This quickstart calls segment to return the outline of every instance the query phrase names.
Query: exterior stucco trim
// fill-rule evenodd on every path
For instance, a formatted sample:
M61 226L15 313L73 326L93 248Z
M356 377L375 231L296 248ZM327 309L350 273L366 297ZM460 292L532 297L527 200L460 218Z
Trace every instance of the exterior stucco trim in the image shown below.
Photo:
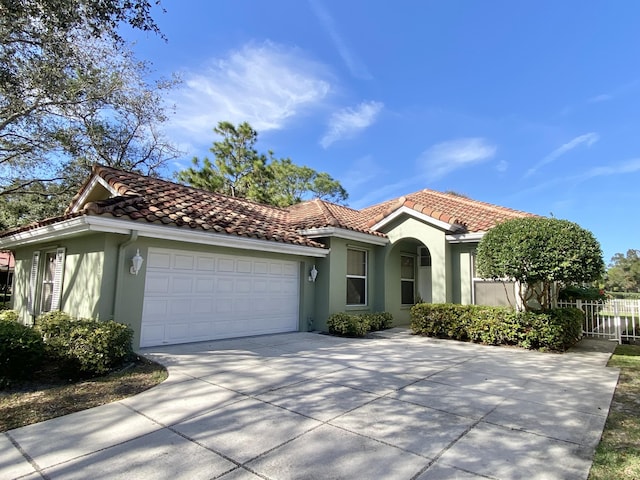
M476 233L458 234L454 234L446 235L446 240L450 243L476 243L480 241L484 236L486 232L474 232Z
M31 230L20 232L0 240L0 246L7 248L17 245L24 245L42 242L80 234L90 231L112 233L127 234L136 229L139 236L152 238L249 250L296 255L324 258L329 254L330 249L319 248L246 238L236 236L212 233L189 231L183 229L152 224L144 224L139 222L91 216L84 216L63 221Z
M407 215L444 230L447 232L454 232L460 230L460 226L456 224L452 224L436 219L405 206L402 206L380 221L371 227L372 230L379 230L393 221L402 215Z
M387 238L349 230L335 227L323 227L317 228L299 230L299 233L309 238L321 238L330 236L374 245L383 246L389 243L389 239Z

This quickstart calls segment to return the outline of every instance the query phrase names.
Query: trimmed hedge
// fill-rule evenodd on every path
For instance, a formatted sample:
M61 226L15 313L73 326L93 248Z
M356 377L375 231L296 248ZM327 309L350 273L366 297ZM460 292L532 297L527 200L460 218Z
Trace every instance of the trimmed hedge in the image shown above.
M418 304L411 308L411 329L415 334L495 345L513 345L529 349L564 351L581 339L584 314L581 310L573 308L560 308L542 312L517 312L507 307L492 307L472 305L438 304Z
M47 353L60 362L63 369L70 375L94 376L106 373L124 362L133 352L132 345L133 331L129 326L112 321L105 322L89 319L74 319L64 312L50 312L36 318L36 327L40 332L44 340Z
M0 319L0 388L7 386L12 380L24 378L28 373L40 366L44 353L44 345L42 339L39 334L30 327L24 325L7 316Z
M391 327L393 319L392 315L388 312L382 312L378 313L370 313L358 314L338 313L332 314L327 321L327 325L329 333L336 335L352 337L363 337L371 331L376 331L386 329Z

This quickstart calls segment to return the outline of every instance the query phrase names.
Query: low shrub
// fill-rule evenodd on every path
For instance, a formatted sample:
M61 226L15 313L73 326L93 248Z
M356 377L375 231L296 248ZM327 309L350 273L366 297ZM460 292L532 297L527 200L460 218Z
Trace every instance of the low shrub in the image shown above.
M0 310L0 321L13 321L17 322L19 317L17 312L13 310Z
M44 345L42 339L39 334L30 327L24 325L12 319L4 318L0 320L0 388L7 386L13 380L24 378L30 372L37 368L41 363L44 352Z
M335 313L330 316L327 323L329 333L342 336L353 337L363 337L369 332L369 323L360 315L352 315L345 313Z
M381 312L377 313L352 314L344 313L335 313L330 316L327 323L329 333L336 335L352 337L364 337L369 331L376 331L389 328L392 324L393 318L389 312Z
M393 317L391 313L387 312L380 312L376 313L370 313L362 314L362 316L367 322L369 326L369 331L377 331L387 329L391 327L393 321Z
M111 321L103 322L90 319L74 319L67 314L60 312L50 312L36 319L36 324L44 339L47 353L60 363L62 368L68 375L91 376L100 375L105 373L124 362L132 353L132 342L133 332L131 328L126 325Z
M507 307L494 307L471 305L439 304L418 304L411 308L411 329L415 334L460 340L469 340L474 342L495 345L515 345L523 348L544 350L563 351L576 343L582 335L582 325L585 317L581 310L573 308L558 308L543 312L517 312Z

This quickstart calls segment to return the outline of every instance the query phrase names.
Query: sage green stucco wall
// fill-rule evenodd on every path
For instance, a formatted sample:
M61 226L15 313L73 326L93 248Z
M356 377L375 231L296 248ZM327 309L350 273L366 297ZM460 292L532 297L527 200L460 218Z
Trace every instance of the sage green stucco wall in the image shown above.
M473 303L472 292L472 273L471 258L477 247L477 243L462 243L452 245L451 251L452 253L451 257L453 285L453 303L468 305Z
M285 260L298 262L300 271L299 330L304 331L316 329L317 316L315 299L316 285L308 280L309 272L313 265L322 273L325 268L323 259L218 247L139 237L132 242L129 235L96 233L63 239L55 244L37 245L16 249L15 288L12 307L19 311L23 321L30 324L33 320L27 311L27 300L29 293L29 280L33 252L38 250L42 253L64 246L66 250L64 275L60 309L74 316L88 318L111 319L130 325L135 333L133 343L134 347L139 346L145 284L146 262L137 276L129 273L131 259L138 249L144 259L148 259L148 248L153 247ZM40 273L39 284L43 280ZM321 273L318 279L325 275Z
M96 233L79 237L63 239L56 243L33 245L15 250L16 262L16 277L13 308L18 311L23 322L30 323L34 320L27 310L29 291L29 282L33 252L40 251L40 265L37 283L40 287L42 281L44 256L45 252L54 251L60 247L65 247L65 264L60 305L62 310L78 317L107 319L111 318L111 305L108 300L113 294L113 285L102 280L109 276L112 270L105 262L105 257L108 253L105 234ZM39 297L35 306L39 308Z
M384 258L383 247L335 237L318 239L331 248L330 257L316 264L319 272L315 287L315 313L314 330L327 331L326 321L331 314L341 312L367 312L380 311L384 309ZM358 306L346 306L347 278L347 248L353 248L367 251L367 300L366 305Z

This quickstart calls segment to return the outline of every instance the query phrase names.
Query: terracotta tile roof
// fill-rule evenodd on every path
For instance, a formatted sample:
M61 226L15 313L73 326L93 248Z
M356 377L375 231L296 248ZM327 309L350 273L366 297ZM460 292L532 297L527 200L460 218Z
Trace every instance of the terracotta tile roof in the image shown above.
M509 219L532 216L536 215L471 199L458 195L425 189L366 208L359 211L368 218L367 226L372 227L401 207L406 207L433 218L459 227L461 232L470 233L487 231L498 223Z
M456 226L459 233L483 232L503 220L533 215L528 213L473 200L457 195L424 190L358 210L316 199L285 208L274 207L189 187L164 180L97 165L93 171L118 194L111 198L89 202L84 205L79 204L83 195L92 183L88 180L75 197L65 215L9 231L0 233L2 237L84 215L107 216L220 234L225 234L312 247L325 248L322 244L304 236L300 231L326 227L340 228L377 236L386 237L384 233L374 231L370 228L403 206L433 218ZM74 206L80 210L72 212Z
M360 211L352 209L348 207L335 204L317 199L304 202L288 207L289 217L288 219L292 227L301 230L328 227L336 227L373 235L385 237L385 235L379 232L373 231L367 226L367 219Z

